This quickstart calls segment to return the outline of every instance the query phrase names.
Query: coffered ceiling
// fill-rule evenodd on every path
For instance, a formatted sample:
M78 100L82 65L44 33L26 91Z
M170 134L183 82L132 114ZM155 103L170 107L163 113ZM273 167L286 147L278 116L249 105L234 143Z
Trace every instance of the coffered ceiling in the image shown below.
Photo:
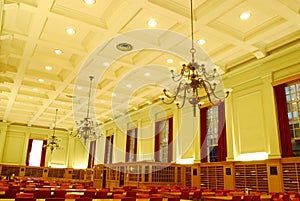
M99 122L104 122L158 101L164 87L169 87L170 69L178 70L183 62L188 62L191 36L190 23L190 0L96 0L96 4L88 5L81 0L1 0L0 68L0 120L7 123L49 127L53 126L56 108L58 108L58 116L57 127L71 130L75 127L74 121L86 116L90 74L95 77L92 84L91 112ZM197 45L197 54L202 54L199 58L204 60L211 59L221 73L228 73L242 63L263 58L288 45L299 43L300 29L300 0L193 0L194 19L194 42L203 39L207 42L202 45ZM155 19L158 24L153 29L147 25L149 19ZM240 15L244 12L250 12L249 20L241 20ZM71 35L66 33L66 28L74 28L75 34ZM55 49L63 50L61 54L54 54ZM167 63L166 59L172 59L174 63ZM124 50L116 49L119 43ZM47 70L47 66L53 69Z

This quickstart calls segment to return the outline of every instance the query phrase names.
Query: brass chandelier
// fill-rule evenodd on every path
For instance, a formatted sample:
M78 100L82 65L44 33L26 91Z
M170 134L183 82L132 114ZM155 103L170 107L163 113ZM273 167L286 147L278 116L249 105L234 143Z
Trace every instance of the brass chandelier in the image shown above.
M90 101L91 91L92 81L94 77L93 76L89 76L90 82L89 92L88 99L87 114L85 118L79 122L75 122L77 126L76 132L72 133L70 133L71 136L80 138L84 140L84 144L86 144L87 140L93 141L101 137L102 135L101 133L99 134L98 135L96 130L99 126L99 124L98 122L94 122L89 116L90 106Z
M205 64L199 65L195 60L196 50L194 46L193 23L193 5L192 0L190 2L191 28L191 35L192 45L190 51L192 58L191 62L187 64L183 64L181 70L179 74L172 70L171 69L172 78L174 82L179 82L178 86L173 93L165 89L163 90L164 96L162 99L163 103L169 104L176 103L177 107L180 108L184 107L186 100L190 103L193 107L194 116L196 116L196 106L200 107L200 105L204 102L200 102L206 97L200 96L200 91L204 88L208 101L214 105L219 102L223 101L229 96L229 90L224 93L223 89L220 93L220 89L216 86L221 82L217 79L221 77L220 76L215 67L211 72L207 72Z
M56 149L62 149L62 146L60 146L61 139L57 138L57 136L55 136L56 127L57 115L58 109L56 109L55 119L54 124L53 130L53 134L48 138L47 143L47 144L43 146L47 149L51 149L50 150L52 156L53 151Z

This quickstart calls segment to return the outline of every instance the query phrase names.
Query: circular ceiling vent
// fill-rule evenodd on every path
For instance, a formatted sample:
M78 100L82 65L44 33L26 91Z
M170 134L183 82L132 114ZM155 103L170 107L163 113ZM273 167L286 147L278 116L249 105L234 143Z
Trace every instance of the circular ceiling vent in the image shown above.
M127 43L121 43L116 46L118 50L123 51L130 51L134 48L133 47L131 44Z

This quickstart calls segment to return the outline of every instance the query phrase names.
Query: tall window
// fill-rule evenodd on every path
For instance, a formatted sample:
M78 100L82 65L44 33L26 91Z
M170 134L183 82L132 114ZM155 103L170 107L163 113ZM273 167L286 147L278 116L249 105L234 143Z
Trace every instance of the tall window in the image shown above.
M93 168L94 164L95 153L96 149L96 139L95 141L91 141L90 144L89 154L88 163L88 168Z
M112 159L113 143L113 137L115 136L111 135L113 136L107 136L106 139L105 152L104 163L107 164L112 163Z
M300 111L300 79L294 82L281 84L274 87L275 94L277 106L277 114L279 126L279 130L281 142L281 151L282 157L300 156L300 129L299 125L300 117L299 119Z
M43 146L47 144L47 141L45 140L39 140L29 139L28 147L27 152L26 162L26 166L36 166L41 167L45 165L46 148Z
M160 162L171 162L172 160L172 150L173 130L173 118L169 118L169 119L164 120L157 122L156 121L155 132L155 161Z
M126 150L126 162L132 162L136 161L137 147L137 128L133 129L127 131Z
M286 97L287 103L288 115L290 130L292 146L292 148L294 156L300 156L300 129L299 125L300 117L299 118L300 112L300 81L297 83L292 83L285 87Z
M208 162L213 162L218 161L218 108L219 107L216 106L208 108L206 115L207 133L207 144Z
M200 112L200 116L201 148L201 162L207 162L226 161L227 154L226 135L225 113L225 109L224 102L222 102L215 106L210 107L201 108Z

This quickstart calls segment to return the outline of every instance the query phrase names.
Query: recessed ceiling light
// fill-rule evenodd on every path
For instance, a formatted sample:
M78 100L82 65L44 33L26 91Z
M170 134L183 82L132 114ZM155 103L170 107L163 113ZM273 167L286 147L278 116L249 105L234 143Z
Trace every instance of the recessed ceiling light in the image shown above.
M241 14L240 17L241 20L248 20L250 18L251 14L249 12L245 12Z
M203 39L201 39L196 42L200 45L203 45L207 42Z
M175 61L172 59L167 59L166 62L169 63L173 63Z
M44 80L40 78L37 80L40 82L44 82Z
M33 97L29 97L29 99L33 99Z
M54 53L59 55L63 53L63 51L59 49L55 49L54 52Z
M112 97L116 97L116 93L112 93Z
M111 64L109 62L105 62L102 64L106 67L107 67Z
M148 24L149 27L154 27L158 24L157 23L155 19L150 19L147 24Z
M144 76L149 77L151 74L148 72L144 73Z
M66 104L64 103L66 102L61 102L62 105Z
M71 28L67 28L66 31L69 35L74 35L76 33L75 29Z
M128 88L131 88L133 86L130 84L126 84L127 89Z
M37 88L33 88L33 91L37 91L36 92L40 90Z
M105 103L105 101L104 100L100 100L100 103Z
M50 71L51 69L52 71L52 66L45 66L45 69Z
M84 0L85 3L89 5L95 4L96 1L94 0Z
M82 86L77 86L77 88L78 90L82 90Z

